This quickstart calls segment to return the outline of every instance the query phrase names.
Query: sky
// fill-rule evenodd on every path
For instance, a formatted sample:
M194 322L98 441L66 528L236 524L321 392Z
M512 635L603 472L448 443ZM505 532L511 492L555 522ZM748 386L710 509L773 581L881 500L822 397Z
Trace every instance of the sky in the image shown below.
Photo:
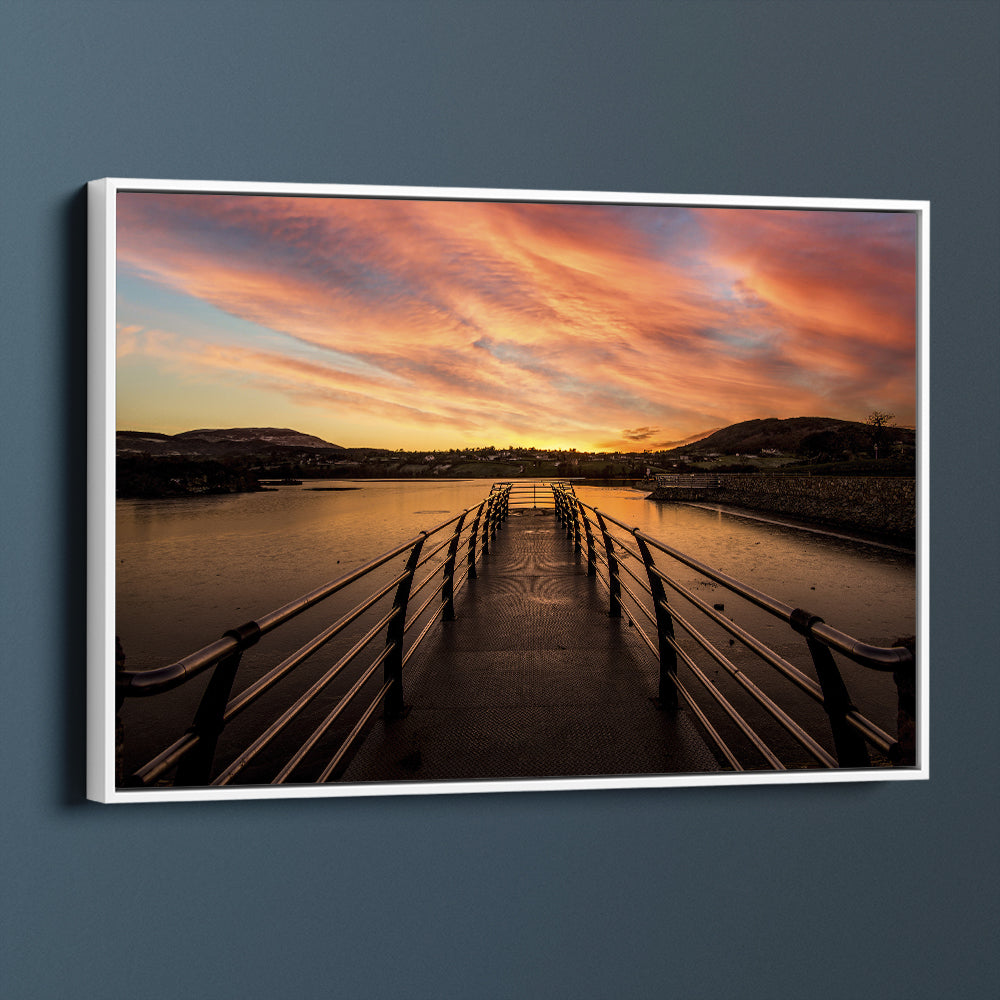
M770 417L823 416L862 421L873 409L892 413L901 426L916 425L916 216L911 213L455 201L120 192L117 197L117 428L172 433L201 428L285 426L345 447L427 450L509 445L601 451L666 449L741 420Z

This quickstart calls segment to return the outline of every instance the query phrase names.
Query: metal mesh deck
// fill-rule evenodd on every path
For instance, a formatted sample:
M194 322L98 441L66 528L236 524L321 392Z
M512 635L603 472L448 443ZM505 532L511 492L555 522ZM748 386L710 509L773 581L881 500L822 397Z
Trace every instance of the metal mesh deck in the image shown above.
M411 710L406 717L390 722L377 720L340 780L351 782L650 774L718 771L720 766L685 712L658 711L652 701L657 689L658 664L626 621L608 617L606 593L591 576L552 512L513 511L492 543L490 555L456 600L457 618L431 633L404 669L404 697Z

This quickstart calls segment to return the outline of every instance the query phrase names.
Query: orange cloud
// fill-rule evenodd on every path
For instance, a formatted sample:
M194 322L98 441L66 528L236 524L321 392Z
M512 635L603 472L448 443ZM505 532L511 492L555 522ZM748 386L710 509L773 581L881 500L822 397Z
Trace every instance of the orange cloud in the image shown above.
M607 439L609 428L661 429L663 439L682 439L704 428L757 416L819 414L858 418L873 407L911 413L914 404L915 242L909 218L839 213L352 199L237 197L134 193L119 195L118 269L138 287L153 286L216 311L221 319L210 343L184 335L182 307L172 323L184 348L172 345L172 360L146 336L136 337L142 301L121 303L119 342L175 367L214 371L219 379L236 370L276 393L339 413L389 415L488 437L518 433L594 442ZM226 317L253 329L229 330Z

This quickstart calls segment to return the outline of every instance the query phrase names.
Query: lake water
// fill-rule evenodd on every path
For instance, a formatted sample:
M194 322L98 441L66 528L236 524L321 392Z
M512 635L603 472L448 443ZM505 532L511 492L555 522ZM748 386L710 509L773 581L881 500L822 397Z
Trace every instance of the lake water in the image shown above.
M478 503L489 493L490 481L335 481L280 487L273 492L156 500L119 500L116 511L116 626L131 670L164 665L218 638L225 630L274 609ZM916 575L914 554L828 533L813 532L716 509L646 501L644 490L578 484L577 494L586 502L692 556L794 606L805 608L865 642L883 646L916 631ZM139 753L176 735L177 713L189 720L192 696L174 693L173 702L156 699L127 705L122 717L133 720L131 744ZM876 721L893 731L894 688L881 676ZM286 646L302 641L312 624L306 615L301 625L287 628ZM246 657L240 675L250 680L258 670ZM680 571L677 578L697 586L694 573ZM776 650L787 639L786 630L774 633ZM322 621L331 621L333 609L324 609ZM757 628L773 629L767 620L758 620Z

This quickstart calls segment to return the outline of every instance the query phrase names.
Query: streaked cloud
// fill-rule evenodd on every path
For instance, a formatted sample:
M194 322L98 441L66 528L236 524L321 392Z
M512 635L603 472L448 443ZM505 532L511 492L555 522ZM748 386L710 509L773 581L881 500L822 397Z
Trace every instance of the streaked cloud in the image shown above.
M901 423L913 423L915 402L915 233L911 216L886 213L853 213L125 193L118 196L119 354L131 360L119 372L120 397L130 400L129 426L139 425L143 392L162 372L190 389L179 395L176 425L205 426L200 407L217 387L252 386L261 424L289 425L289 409L305 407L316 422L298 429L344 444L445 448L514 440L554 447L655 447L751 417L821 415L860 419L873 408L893 411Z

